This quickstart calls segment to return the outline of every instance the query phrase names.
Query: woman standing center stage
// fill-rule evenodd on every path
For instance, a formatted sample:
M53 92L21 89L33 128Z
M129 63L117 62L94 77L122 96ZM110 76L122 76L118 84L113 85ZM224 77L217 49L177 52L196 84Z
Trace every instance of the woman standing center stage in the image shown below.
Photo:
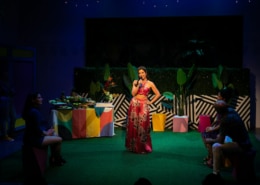
M147 79L147 70L143 65L138 68L138 74L139 80L134 80L132 87L132 94L133 98L131 99L130 104L128 111L128 121L126 127L126 136L125 145L128 150L135 153L148 153L152 152L152 146L150 134L151 129L150 125L149 112L149 104L153 103L161 96L159 91L153 82ZM155 95L151 101L148 99L148 95L151 89Z

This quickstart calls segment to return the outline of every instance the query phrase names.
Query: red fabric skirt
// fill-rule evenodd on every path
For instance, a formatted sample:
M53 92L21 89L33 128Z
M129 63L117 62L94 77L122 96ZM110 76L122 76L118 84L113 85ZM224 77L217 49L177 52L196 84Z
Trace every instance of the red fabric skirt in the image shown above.
M144 153L151 152L152 148L151 138L150 136L151 126L149 116L149 108L147 102L147 100L144 100L138 99L134 97L131 101L130 104L128 111L128 121L126 127L126 136L125 145L128 150L137 153ZM148 150L146 149L150 149L150 151Z

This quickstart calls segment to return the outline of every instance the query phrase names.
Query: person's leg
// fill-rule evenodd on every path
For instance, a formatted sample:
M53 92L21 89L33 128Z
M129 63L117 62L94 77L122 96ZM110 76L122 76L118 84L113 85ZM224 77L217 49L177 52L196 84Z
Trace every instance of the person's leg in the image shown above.
M16 117L16 113L14 105L12 101L10 101L9 112L9 124L8 135L13 138L14 137L15 129Z
M0 120L1 134L2 138L7 141L13 141L13 139L8 136L8 132L7 131L8 127L7 127L9 120L9 112L8 97L2 96L0 98Z
M210 157L209 155L210 155L209 147L207 146L210 145L206 143L207 133L206 132L202 132L201 135L203 143L207 151L207 156L203 158L203 161L208 161Z
M44 136L44 138L42 144L43 146L44 144L44 146L53 144L60 143L62 142L62 138L59 136Z
M217 143L213 144L212 148L213 156L213 172L214 174L218 174L220 173L220 169L223 162L223 154L233 154L242 152L242 150L238 144L234 142L232 142L223 144Z
M61 166L62 165L67 162L66 161L66 160L62 158L61 154L61 150L62 138L59 136L45 136L43 141L42 145L50 145L51 153L51 155L49 161L51 165Z
M212 144L206 144L206 146L208 153L207 159L204 161L204 164L211 168L213 167L213 157L212 148Z

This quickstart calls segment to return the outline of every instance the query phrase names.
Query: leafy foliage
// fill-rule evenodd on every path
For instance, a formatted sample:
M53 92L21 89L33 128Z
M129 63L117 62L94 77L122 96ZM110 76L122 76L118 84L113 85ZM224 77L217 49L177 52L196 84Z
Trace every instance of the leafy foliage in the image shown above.
M195 71L195 64L193 64L191 68L189 68L188 74L181 68L180 67L177 71L177 75L176 80L177 78L177 83L179 86L179 87L175 94L176 96L178 111L178 115L180 115L180 116L184 114L184 107L186 104L186 98L189 94L190 89L196 78Z
M221 65L219 65L216 70L216 72L213 72L211 76L212 76L212 84L215 90L216 89L218 91L224 88L228 88L227 87L234 89L234 86L231 82L229 76L229 74L226 67L224 67Z

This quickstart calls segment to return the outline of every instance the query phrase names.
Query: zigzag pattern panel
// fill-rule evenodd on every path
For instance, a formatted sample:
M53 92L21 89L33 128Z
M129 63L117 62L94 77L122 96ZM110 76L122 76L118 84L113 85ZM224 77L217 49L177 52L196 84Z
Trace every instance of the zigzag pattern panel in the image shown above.
M174 114L173 110L173 106L171 104L170 106L168 105L164 106L166 105L161 103L164 102L168 101L168 99L166 97L162 96L161 95L160 99L157 100L160 102L160 106L158 106L157 113L159 113L166 114L166 118L165 127L167 129L172 129L172 128L173 122L172 124Z
M239 96L238 98L237 96L236 106L235 110L236 110L244 122L245 125L247 129L248 130L252 129L250 127L250 97L246 96Z
M189 115L193 115L193 117L192 122L193 122L192 126L193 128L197 128L199 123L199 115L211 115L211 118L214 120L216 116L216 112L213 106L217 99L217 95L210 95L212 96L206 95L199 95L201 96L196 95L192 95L193 103L194 104L189 106L194 106L194 112L189 114ZM230 102L231 107L235 108L235 109L241 117L244 122L247 129L250 129L250 98L247 96L237 96Z
M199 115L203 114L210 115L214 121L216 115L215 110L213 106L217 99L217 95L192 95L187 98L186 114L189 115L189 127L192 129L197 129L199 121ZM115 126L121 127L125 127L127 115L128 108L129 106L130 100L128 100L124 94L121 94L113 99L112 104L113 102L114 108ZM247 96L238 96L232 100L231 105L238 113L241 117L244 122L247 129L250 130L250 98ZM167 97L161 96L154 104L150 105L150 121L152 121L152 114L157 113L162 113L166 114L166 119L165 128L170 129L172 128L172 121L174 114L173 108L163 105L161 101L167 101ZM154 95L149 95L147 98L152 99Z
M129 107L130 101L131 100L128 100L124 94L120 94L120 95L116 97L113 99L112 103L114 106L114 118L115 124L114 122L115 127L125 127L127 116L127 112ZM150 123L152 120L151 121L152 117L151 115L155 113L166 112L165 108L162 107L161 102L165 97L161 96L160 98L151 105L150 106ZM150 94L147 98L151 99L155 96ZM168 114L169 118L171 115L172 114Z
M217 97L216 95L209 96L207 95L200 95L202 96L193 95L194 109L194 113L196 113L192 115L194 115L193 120L194 123L199 123L199 115L211 115L211 118L214 119L216 115L216 112L213 106L216 101Z
M152 123L152 114L156 113L160 113L157 111L161 109L160 107L162 106L161 103L161 102L164 97L162 96L160 96L153 104L149 105L149 109L150 115L149 113L150 117L150 123ZM153 99L154 95L150 94L149 93L148 98L149 100Z
M128 108L129 106L129 102L124 94L120 94L120 95L114 98L112 102L112 103L114 106L114 123L115 127L125 127L127 115Z
M166 114L166 118L165 127L167 129L172 129L173 124L173 120L174 114L171 112L167 111L163 111L160 113Z

